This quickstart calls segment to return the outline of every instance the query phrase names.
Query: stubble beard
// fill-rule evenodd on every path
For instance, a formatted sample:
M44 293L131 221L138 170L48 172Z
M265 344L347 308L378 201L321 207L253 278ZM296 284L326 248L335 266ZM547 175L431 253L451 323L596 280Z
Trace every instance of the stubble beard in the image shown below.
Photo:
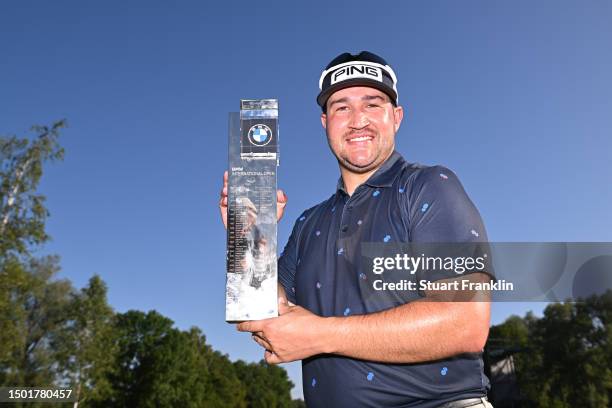
M369 132L372 133L377 144L374 148L377 152L373 155L373 159L368 163L361 165L351 162L347 154L343 154L344 151L336 152L332 146L329 136L328 137L328 142L329 146L341 167L355 174L364 174L376 169L392 154L393 148L393 142L391 142L392 145L389 152L385 152L385 146L381 144L382 138L378 132ZM350 132L342 136L341 140L344 141L352 133Z

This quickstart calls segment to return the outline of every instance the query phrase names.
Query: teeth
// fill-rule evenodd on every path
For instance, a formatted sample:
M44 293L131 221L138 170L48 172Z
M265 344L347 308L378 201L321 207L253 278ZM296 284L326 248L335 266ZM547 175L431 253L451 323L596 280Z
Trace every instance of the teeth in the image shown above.
M349 139L349 141L354 142L356 142L368 140L373 139L369 136L362 136L364 137L360 137Z

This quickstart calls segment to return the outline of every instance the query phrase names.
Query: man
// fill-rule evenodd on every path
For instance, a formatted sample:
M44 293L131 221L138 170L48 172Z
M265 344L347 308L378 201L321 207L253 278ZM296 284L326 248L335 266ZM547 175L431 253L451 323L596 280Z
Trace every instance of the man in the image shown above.
M326 130L329 146L338 161L341 175L336 192L327 200L304 212L298 219L278 263L280 317L240 323L237 330L251 332L254 340L264 348L266 361L273 364L298 360L303 360L303 389L307 405L313 407L485 407L488 381L484 375L481 355L488 333L490 311L486 296L475 302L441 302L434 292L425 292L421 298L407 302L399 296L372 296L372 275L361 266L361 244L367 242L469 242L486 241L486 233L479 214L454 174L443 166L427 167L407 163L395 150L395 137L403 118L403 109L398 104L397 79L393 70L382 58L367 51L357 55L341 54L330 63L321 75L318 102L322 109L321 122ZM284 193L278 191L279 219L287 201ZM227 187L223 187L220 212L225 216ZM476 281L488 279L484 273L474 273L468 277Z

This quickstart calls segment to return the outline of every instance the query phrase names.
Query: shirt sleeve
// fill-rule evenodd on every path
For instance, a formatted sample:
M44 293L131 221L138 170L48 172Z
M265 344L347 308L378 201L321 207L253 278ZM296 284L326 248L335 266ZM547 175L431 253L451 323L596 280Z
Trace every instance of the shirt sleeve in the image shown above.
M298 250L297 241L299 233L298 226L299 222L296 222L287 243L278 260L278 274L279 282L283 287L287 296L288 300L295 304L296 304L295 293L295 275L297 268L297 258L298 260L297 252Z
M476 258L490 252L486 230L482 219L476 207L468 196L455 173L443 166L434 166L423 169L415 178L410 191L408 214L409 221L410 239L411 243L424 243L424 247L431 248L444 258L448 256ZM449 270L437 271L427 270L428 279L433 280L458 277L458 272ZM492 267L487 267L485 272L494 277ZM463 269L462 275L482 270L467 270ZM429 246L429 243L438 243L441 245Z
M450 170L442 166L435 166L424 169L417 176L411 189L409 208L410 232L410 238L412 242L463 242L486 241L487 237L484 225L479 212L468 196L456 175Z

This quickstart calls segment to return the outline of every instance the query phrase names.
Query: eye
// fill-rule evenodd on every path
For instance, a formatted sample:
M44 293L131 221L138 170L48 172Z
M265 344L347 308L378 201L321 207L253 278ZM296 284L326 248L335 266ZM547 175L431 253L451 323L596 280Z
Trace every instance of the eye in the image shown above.
M380 106L380 105L373 103L371 103L367 105L367 108L376 108Z
M337 106L336 112L340 112L349 110L348 109L348 106L339 106L338 108Z

